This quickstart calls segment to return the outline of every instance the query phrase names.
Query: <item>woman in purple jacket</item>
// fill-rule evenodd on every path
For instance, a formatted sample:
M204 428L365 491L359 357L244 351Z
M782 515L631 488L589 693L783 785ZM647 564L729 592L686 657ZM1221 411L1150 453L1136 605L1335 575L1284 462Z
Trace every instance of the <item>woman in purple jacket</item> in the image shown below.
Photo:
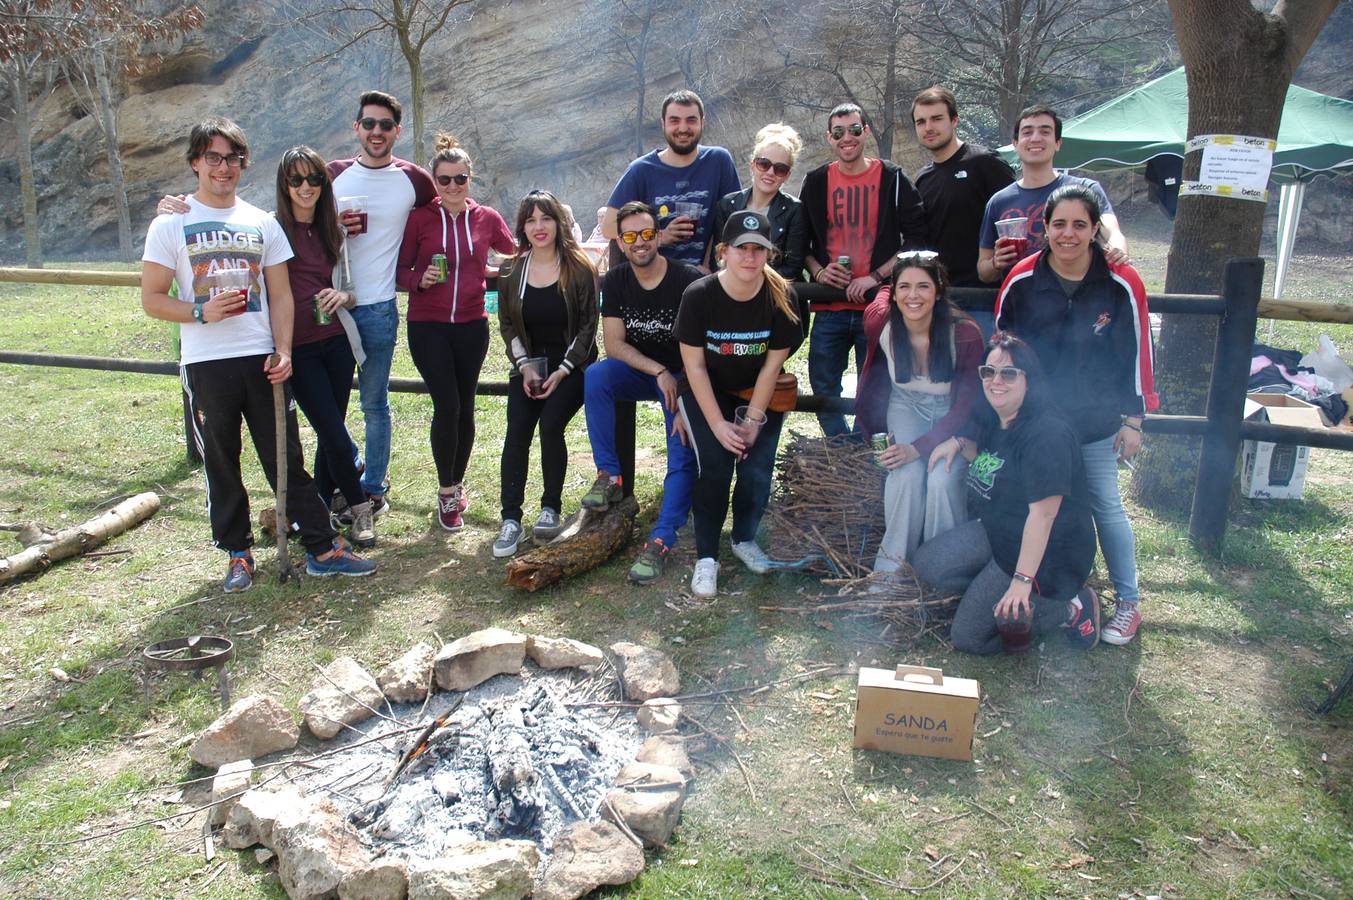
M498 212L469 198L472 160L449 134L437 135L436 152L429 165L439 195L429 204L412 211L407 221L396 272L397 285L408 292L408 340L412 359L428 388L434 405L430 439L439 482L437 510L439 524L448 531L460 530L468 501L463 482L475 436L474 395L490 341L485 302L489 250L508 255L516 251L514 236ZM446 276L431 260L439 254L446 258Z
M982 360L983 344L978 326L947 297L948 274L934 251L908 251L897 254L890 285L884 287L863 313L868 351L857 391L857 416L865 434L888 433L889 444L876 458L889 471L884 488L885 532L874 563L875 572L896 572L922 542L967 520L964 489L965 464L961 461L952 467L934 465L932 454L936 446L953 436L967 418L979 389L976 371Z

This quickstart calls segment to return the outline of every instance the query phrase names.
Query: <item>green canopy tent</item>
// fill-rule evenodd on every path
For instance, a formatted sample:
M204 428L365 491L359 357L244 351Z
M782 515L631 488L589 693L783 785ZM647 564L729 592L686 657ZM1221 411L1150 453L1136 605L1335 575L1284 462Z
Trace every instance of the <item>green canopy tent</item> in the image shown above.
M1155 157L1172 156L1182 159L1187 133L1188 96L1185 72L1182 67L1063 123L1063 143L1056 160L1058 168L1098 171L1143 167ZM1293 247L1306 184L1320 173L1353 173L1353 103L1291 85L1288 89L1270 178L1281 187L1274 296L1281 296ZM1018 164L1012 146L1007 145L1000 151L1011 164Z

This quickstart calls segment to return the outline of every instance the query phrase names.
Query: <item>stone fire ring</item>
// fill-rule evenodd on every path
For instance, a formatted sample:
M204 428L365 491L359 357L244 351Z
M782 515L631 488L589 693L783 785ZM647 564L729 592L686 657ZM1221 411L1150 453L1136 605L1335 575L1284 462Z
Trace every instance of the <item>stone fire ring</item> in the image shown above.
M286 779L287 766L254 766L257 758L296 747L301 735L291 712L271 697L257 695L238 700L200 735L189 751L194 762L219 770L212 784L211 824L224 826L220 836L225 846L240 850L261 844L260 861L276 858L279 879L290 897L380 900L407 898L541 898L559 900L581 897L600 886L629 883L645 865L644 847L664 847L677 823L694 772L675 727L680 715L678 674L669 657L657 650L626 642L611 644L609 657L598 648L572 639L526 635L493 627L472 633L438 649L421 642L373 676L348 656L331 662L298 705L305 727L324 741L398 703L430 703L429 692L468 692L497 675L518 675L528 657L541 670L578 669L591 675L613 667L625 700L643 703L634 717L645 738L631 761L621 767L600 805L600 819L570 821L555 836L548 857L533 840L473 840L453 846L436 859L397 859L373 852L352 822L326 793L305 793Z

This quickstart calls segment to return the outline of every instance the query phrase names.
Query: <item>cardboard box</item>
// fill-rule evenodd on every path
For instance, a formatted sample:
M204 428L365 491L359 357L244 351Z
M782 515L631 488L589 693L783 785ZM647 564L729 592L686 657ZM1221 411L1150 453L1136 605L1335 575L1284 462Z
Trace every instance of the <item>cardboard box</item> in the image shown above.
M941 669L899 664L895 671L863 667L859 670L853 746L857 748L970 761L981 686L976 680L945 677Z
M1241 491L1248 498L1287 499L1300 498L1304 491L1304 481L1309 462L1310 447L1245 440L1242 451ZM1244 419L1314 428L1325 427L1319 408L1289 394L1247 394L1244 410Z

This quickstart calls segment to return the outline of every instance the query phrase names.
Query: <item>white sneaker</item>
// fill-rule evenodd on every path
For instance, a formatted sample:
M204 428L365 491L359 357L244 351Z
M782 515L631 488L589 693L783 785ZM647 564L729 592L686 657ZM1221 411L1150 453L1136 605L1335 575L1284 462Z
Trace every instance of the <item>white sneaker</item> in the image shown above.
M732 543L732 550L735 556L752 572L758 574L764 574L770 571L771 565L768 557L755 541L747 541Z
M523 530L521 524L515 520L508 519L503 522L499 535L493 545L492 550L494 558L504 558L513 556L517 551L522 535Z
M717 584L719 568L717 559L705 557L696 561L691 582L691 589L693 596L701 598L714 598L717 594Z

